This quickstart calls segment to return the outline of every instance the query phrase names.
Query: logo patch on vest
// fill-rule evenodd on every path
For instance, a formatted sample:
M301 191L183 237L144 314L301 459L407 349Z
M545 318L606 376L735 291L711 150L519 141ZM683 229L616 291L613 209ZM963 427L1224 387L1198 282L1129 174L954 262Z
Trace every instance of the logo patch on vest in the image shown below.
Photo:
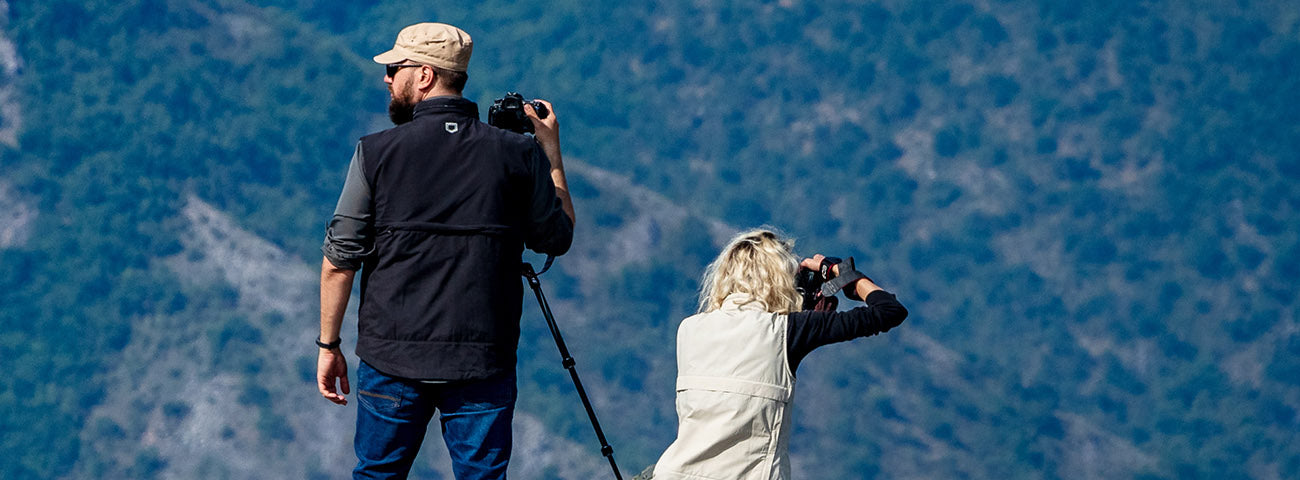
M454 122L447 122L444 124L445 130L449 133L457 133L459 129L458 123Z

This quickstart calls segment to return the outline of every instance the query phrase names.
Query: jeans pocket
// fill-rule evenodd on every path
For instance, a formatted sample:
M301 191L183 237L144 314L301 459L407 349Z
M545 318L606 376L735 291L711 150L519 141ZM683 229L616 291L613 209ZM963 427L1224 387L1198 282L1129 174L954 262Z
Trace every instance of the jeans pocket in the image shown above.
M410 388L398 379L388 376L374 369L363 361L358 369L357 397L363 407L380 414L392 414L397 412L403 405L405 399L410 398Z

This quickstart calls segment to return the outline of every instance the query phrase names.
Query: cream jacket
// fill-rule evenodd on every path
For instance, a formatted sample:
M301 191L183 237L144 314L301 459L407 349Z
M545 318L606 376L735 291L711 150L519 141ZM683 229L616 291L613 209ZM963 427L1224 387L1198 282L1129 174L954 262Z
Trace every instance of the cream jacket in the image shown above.
M733 294L727 298L720 309L688 317L680 325L677 338L677 357L678 367L676 408L679 419L678 436L655 465L654 479L689 479L746 480L788 479L790 475L788 452L790 406L793 396L794 379L787 362L787 315L765 312L763 304L749 301L749 295Z

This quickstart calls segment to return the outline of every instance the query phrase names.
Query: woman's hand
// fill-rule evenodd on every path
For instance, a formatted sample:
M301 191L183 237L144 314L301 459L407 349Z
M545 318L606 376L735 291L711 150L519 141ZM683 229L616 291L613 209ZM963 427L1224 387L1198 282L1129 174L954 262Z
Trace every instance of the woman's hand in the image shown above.
M826 258L823 254L815 254L813 257L802 260L800 266L819 273ZM829 280L839 275L839 263L831 264L831 265L827 272L827 278L824 280Z
M869 278L864 275L861 278L843 287L849 299L861 300L865 299L867 295L876 290L882 289ZM826 258L823 254L817 254L810 258L806 258L800 262L800 266L817 272L821 272L821 268ZM836 263L830 265L825 274L828 281L839 276L840 272L840 263ZM852 258L847 259L852 267Z

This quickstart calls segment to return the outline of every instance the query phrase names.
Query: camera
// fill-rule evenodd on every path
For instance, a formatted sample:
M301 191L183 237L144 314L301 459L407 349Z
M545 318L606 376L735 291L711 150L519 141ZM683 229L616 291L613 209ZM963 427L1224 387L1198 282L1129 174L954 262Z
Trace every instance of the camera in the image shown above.
M524 110L524 104L532 105L539 118L545 118L549 115L549 111L543 103L537 100L524 100L521 94L514 92L509 92L503 97L495 100L489 109L487 123L495 127L520 133L534 133L534 127Z
M823 294L821 286L832 277L831 270L832 266L841 263L841 259L834 257L826 257L822 262L818 270L814 270L801 267L795 277L796 290L802 298L802 309L806 311L835 311L838 305L838 299L832 294L828 296Z

